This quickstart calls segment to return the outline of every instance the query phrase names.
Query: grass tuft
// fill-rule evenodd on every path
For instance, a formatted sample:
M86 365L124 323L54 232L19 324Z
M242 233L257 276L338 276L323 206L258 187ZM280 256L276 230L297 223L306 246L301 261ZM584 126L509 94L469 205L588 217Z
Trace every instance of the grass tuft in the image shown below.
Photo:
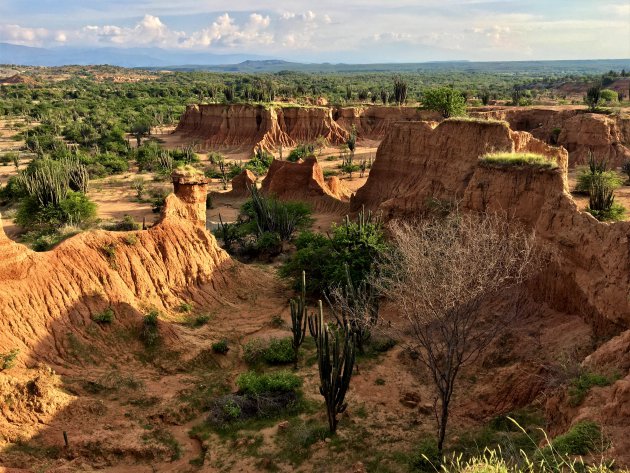
M511 153L505 152L503 153L493 153L487 154L481 157L480 160L483 165L499 167L531 167L552 170L558 168L558 164L553 160L542 155L531 153Z

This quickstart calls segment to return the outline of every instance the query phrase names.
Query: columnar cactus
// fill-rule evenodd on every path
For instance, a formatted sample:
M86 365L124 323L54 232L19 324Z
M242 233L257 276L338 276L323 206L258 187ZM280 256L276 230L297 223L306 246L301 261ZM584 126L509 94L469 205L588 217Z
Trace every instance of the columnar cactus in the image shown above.
M293 336L292 345L294 351L295 367L297 370L298 362L298 356L299 348L303 342L305 335L307 322L306 295L305 271L302 272L301 286L301 290L299 298L290 300L290 304L292 327Z
M330 432L335 434L338 420L337 415L344 412L347 407L345 396L349 387L355 360L355 341L354 336L350 330L339 329L335 330L324 324L322 303L320 299L319 304L319 314L308 316L309 328L317 346L319 375L320 375L320 393L325 399Z

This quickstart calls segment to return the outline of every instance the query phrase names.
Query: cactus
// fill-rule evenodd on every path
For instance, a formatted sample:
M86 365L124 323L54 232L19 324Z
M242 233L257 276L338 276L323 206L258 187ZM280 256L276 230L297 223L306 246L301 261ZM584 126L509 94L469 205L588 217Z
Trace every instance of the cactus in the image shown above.
M255 219L258 229L258 235L266 232L277 233L282 241L289 241L299 225L299 216L294 213L289 212L288 208L273 197L266 197L261 194L255 185L248 187L251 194Z
M393 94L395 101L398 105L402 105L406 102L408 90L408 84L399 77L394 80L394 89Z
M86 193L88 188L89 176L86 168L80 163L76 157L67 157L57 161L47 158L37 158L26 170L19 174L19 180L28 194L37 200L40 206L57 205L66 198L69 190Z
M40 206L44 207L50 204L57 205L67 197L69 186L69 175L62 166L58 162L48 159L38 159L19 175L19 179L28 195L36 199Z
M290 299L290 306L293 336L292 345L294 351L295 365L294 364L296 370L298 366L298 356L299 348L304 340L307 322L306 295L305 271L302 271L301 288L300 297L297 299Z
M614 202L614 191L602 176L600 173L593 176L590 184L589 193L589 209L595 211L609 211L612 209Z
M326 406L330 432L335 434L338 420L337 415L344 412L347 407L345 396L349 387L355 360L355 337L349 329L341 330L334 330L324 324L322 303L320 299L319 304L319 314L309 316L308 321L311 334L315 339L317 349L320 380L320 393L324 398Z

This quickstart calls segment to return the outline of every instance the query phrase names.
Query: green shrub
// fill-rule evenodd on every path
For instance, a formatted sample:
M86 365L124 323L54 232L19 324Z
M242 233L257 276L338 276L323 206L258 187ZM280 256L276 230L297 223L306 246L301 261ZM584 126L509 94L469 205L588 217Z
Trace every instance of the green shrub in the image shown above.
M125 215L121 221L117 222L111 224L106 226L105 228L110 231L136 231L140 229L142 225L135 221L131 215Z
M301 280L302 271L306 270L307 280L307 293L312 296L319 297L329 288L335 286L344 286L347 282L346 265L350 273L350 278L355 286L366 280L374 268L375 261L387 248L385 237L381 221L368 213L358 216L355 221L346 220L342 225L332 225L330 237L307 231L300 234L295 241L297 250L292 256L280 269L280 274L284 277L292 278L297 289Z
M256 244L257 250L261 253L265 253L276 254L280 252L282 248L282 244L281 239L279 234L274 232L264 232L256 239Z
M587 371L582 373L572 381L568 391L569 397L569 403L572 407L576 407L582 404L583 401L592 387L601 387L608 386L613 383L613 378L604 375L593 373Z
M481 164L488 166L509 167L522 166L533 167L543 169L554 169L558 168L557 162L542 155L531 153L492 153L484 155L480 158Z
M563 455L587 455L590 453L597 453L607 449L608 443L602 433L601 428L594 421L585 420L577 423L573 426L564 434L558 436L552 440L550 444L541 451L541 455L546 458L554 454Z
M584 168L578 171L577 180L575 191L581 193L588 194L591 187L595 179L601 179L606 186L614 190L622 186L624 180L614 171L604 171L597 173L592 173L588 168Z
M239 405L233 400L228 400L222 407L223 410L226 416L231 419L238 419L241 415L241 409Z
M258 363L262 360L266 347L262 340L258 338L253 338L246 343L243 347L243 358L245 362L251 365L254 365Z
M466 115L466 100L460 92L448 87L440 87L423 91L422 100L423 108L438 112L445 118Z
M88 222L92 220L96 217L97 206L84 193L69 191L68 196L58 204L62 214L62 223L72 225L80 225Z
M263 360L267 363L273 365L291 363L295 361L295 353L292 345L292 341L291 337L281 338L282 339L274 338L271 339L263 353Z
M437 445L437 443L434 439L426 438L421 441L421 442L416 451L412 456L410 460L410 469L415 472L435 472L441 463L441 459Z
M286 371L281 371L268 374L261 374L251 371L238 375L236 382L240 392L244 394L248 394L258 396L273 392L287 392L294 391L302 386L302 380L296 375Z
M289 241L292 237L294 232L309 225L312 221L310 216L312 211L307 204L302 202L282 202L274 197L268 197L261 195L257 188L252 187L251 190L252 199L244 204L241 209L241 214L247 217L249 222L255 222L258 235L266 232L278 234L282 241Z
M213 343L211 347L213 352L215 353L222 354L226 354L229 350L228 341L224 339L217 342Z
M178 308L179 312L184 313L190 313L193 309L193 308L192 304L185 302L184 302L180 304Z
M609 89L604 89L600 91L600 99L609 103L618 101L618 95L616 91Z
M14 366L18 355L20 351L19 349L14 349L7 352L0 353L0 372L11 368Z
M203 326L207 324L212 318L212 316L208 314L199 314L192 317L189 321L189 325L194 328L198 328Z
M245 164L244 168L249 170L258 176L264 175L268 170L274 158L272 154L268 152L261 149L258 149L253 157Z
M253 338L244 345L244 353L243 357L246 362L251 365L255 365L263 361L271 365L292 363L295 359L295 354L292 346L292 342L290 337L280 339L274 338L266 341L258 338Z
M42 207L35 198L31 196L23 198L18 209L16 216L16 223L26 229L51 229L58 228L64 225L72 225L76 226L85 224L95 219L96 215L96 205L85 194L78 192L68 191L65 197L60 200L57 204L50 203Z
M99 313L92 316L92 320L97 323L102 324L109 324L113 322L114 316L115 315L113 310L111 307Z
M159 332L159 312L156 310L152 310L143 317L141 334L141 338L147 348L151 348L157 345L159 341L160 337Z

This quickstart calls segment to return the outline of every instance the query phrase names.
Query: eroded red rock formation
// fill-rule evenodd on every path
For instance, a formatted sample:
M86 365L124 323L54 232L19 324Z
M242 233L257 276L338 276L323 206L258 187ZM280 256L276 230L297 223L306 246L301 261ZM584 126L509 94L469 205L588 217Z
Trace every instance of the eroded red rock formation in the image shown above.
M292 163L287 161L274 160L271 165L265 178L262 182L262 192L275 196L283 200L299 200L307 202L318 208L340 208L349 201L350 193L337 178L332 178L327 181L324 179L323 172L315 157L309 157L303 162Z
M93 336L85 329L91 322L90 317L110 307L115 311L117 325L136 327L148 306L167 312L183 298L203 306L226 300L222 290L227 288L235 278L247 278L248 273L219 247L213 235L205 229L205 181L203 177L183 176L176 174L174 180L177 194L168 195L161 221L147 231L125 232L89 231L66 240L51 251L38 253L8 239L0 228L0 345L3 352L13 349L20 349L20 362L43 361L56 365L73 351L73 339L99 350L107 343L124 346L123 341L108 340L97 334ZM104 352L112 352L109 346ZM165 333L166 339L173 334Z
M600 422L612 437L615 448L613 454L621 459L630 446L624 431L630 423L630 411L627 406L630 400L630 303L628 296L630 285L630 221L611 224L599 222L588 213L579 210L567 190L567 152L561 148L553 148L525 133L511 131L505 123L476 121L447 120L435 128L425 123L397 123L380 147L368 180L352 200L351 206L355 211L362 206L383 211L387 217L416 217L434 206L436 201L457 202L462 211L503 212L534 230L539 240L554 249L554 257L531 287L531 294L537 302L558 313L579 314L596 335L605 339L616 333L622 334L611 339L585 361L594 371L615 372L622 376L612 386L592 392L579 408L571 407L563 397L551 396L547 406L553 436L560 433L572 423L586 418ZM544 169L526 166L493 166L478 159L489 151L536 152L558 160L558 169ZM535 391L522 398L524 404L536 396ZM541 374L534 370L539 388Z
M569 163L571 167L588 163L589 152L593 153L597 159L606 160L611 167L620 167L626 160L630 160L630 141L629 118L590 113L577 109L525 108L519 108L515 107L472 113L473 116L498 119L507 121L513 130L530 132L533 136L548 143L553 143L563 146L569 153L570 158Z
M312 142L322 136L332 145L344 144L354 126L360 139L381 141L394 122L439 118L435 113L422 111L414 107L341 107L335 108L323 106L288 106L276 107L272 106L207 104L189 106L180 121L175 133L187 139L200 141L206 147L233 147L249 150L259 148L274 152L281 146L292 147L302 142Z

